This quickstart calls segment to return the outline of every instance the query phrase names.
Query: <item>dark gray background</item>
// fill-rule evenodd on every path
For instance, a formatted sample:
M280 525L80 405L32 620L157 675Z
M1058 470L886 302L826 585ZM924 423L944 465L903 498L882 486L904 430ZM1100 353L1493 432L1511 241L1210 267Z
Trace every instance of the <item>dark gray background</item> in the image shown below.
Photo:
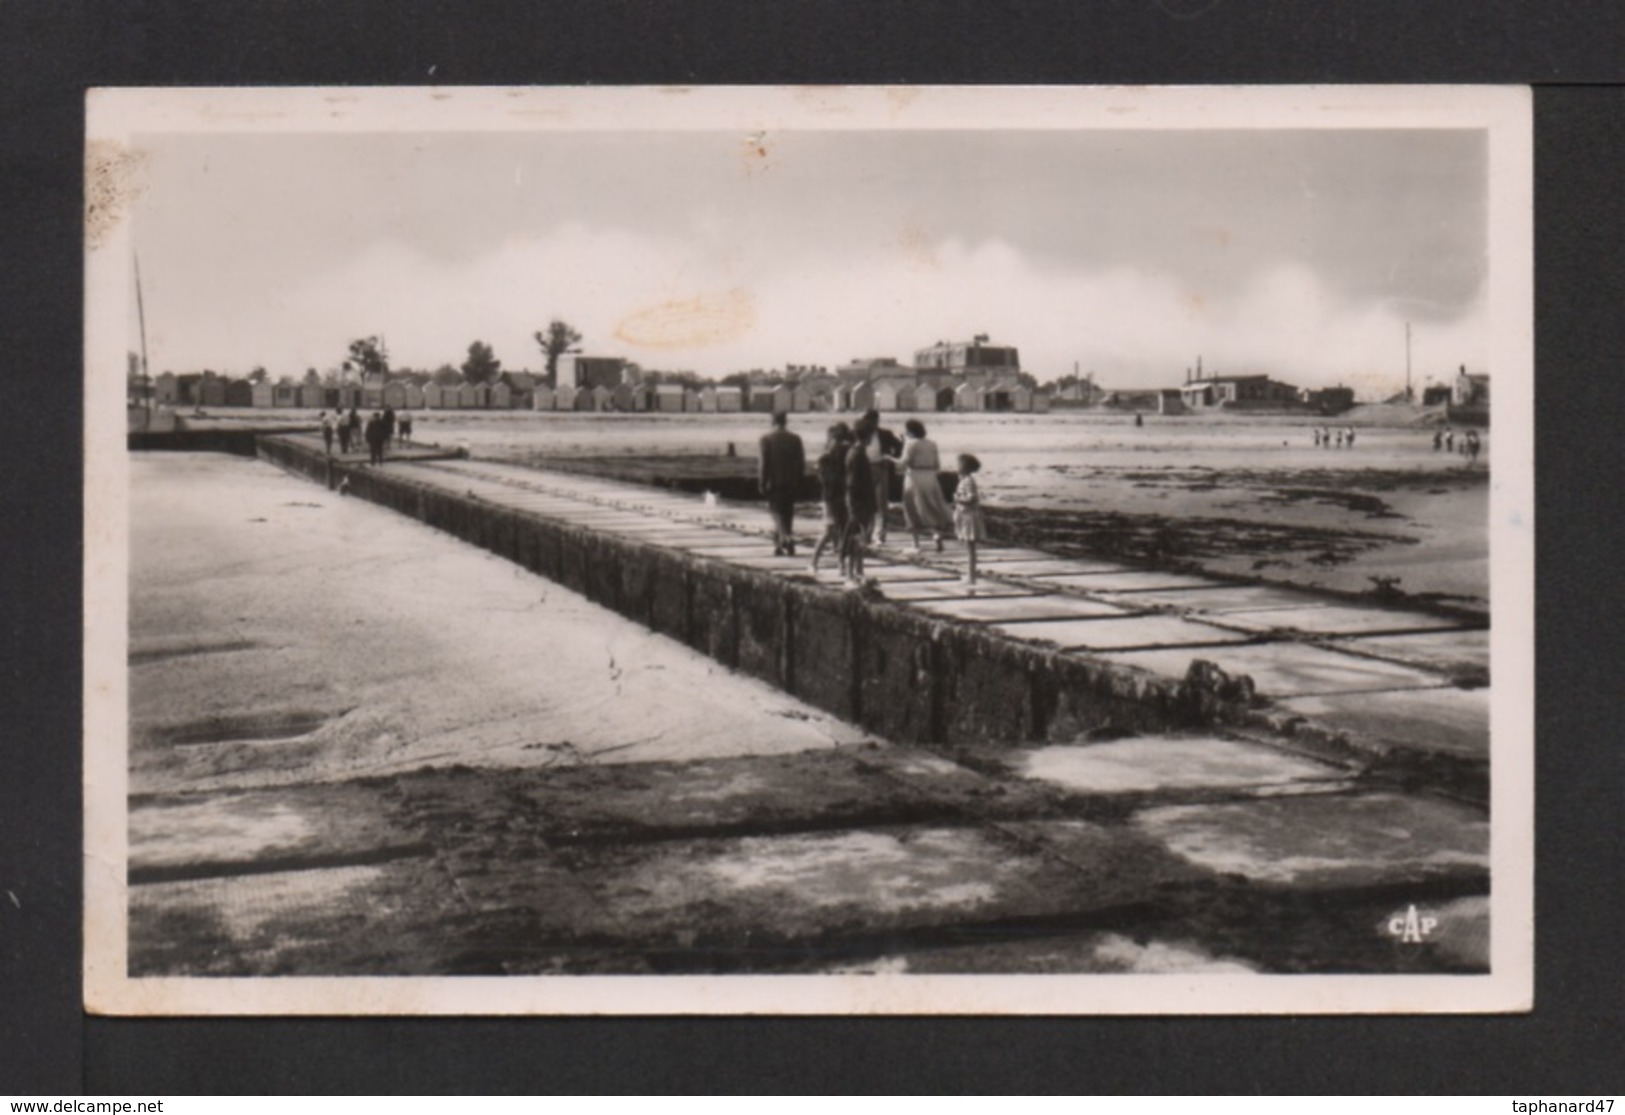
M0 890L0 965L0 1094L661 1091L1619 1093L1625 992L1619 961L1622 863L1621 626L1617 479L1625 334L1625 88L1625 6L1600 0L1554 5L1512 2L1124 0L1100 3L793 3L758 0L538 3L280 2L276 4L12 0L0 6L0 453ZM445 84L662 83L1102 83L1459 82L1536 84L1538 557L1537 1010L1508 1018L1018 1019L87 1020L80 1005L81 251L83 91L92 85L417 84L429 78Z

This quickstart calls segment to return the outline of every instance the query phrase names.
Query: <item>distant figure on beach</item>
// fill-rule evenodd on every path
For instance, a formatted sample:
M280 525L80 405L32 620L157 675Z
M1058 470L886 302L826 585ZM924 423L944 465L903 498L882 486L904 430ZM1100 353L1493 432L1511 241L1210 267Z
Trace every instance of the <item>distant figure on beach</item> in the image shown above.
M397 419L396 413L392 407L386 406L382 412L383 430L383 442L386 447L393 441L396 429Z
M336 424L334 416L324 409L319 416L325 452L328 456L332 456L333 443L336 430Z
M1470 429L1466 432L1464 450L1470 465L1475 465L1481 449L1481 443L1476 429Z
M1347 431L1347 447L1351 449L1353 448L1355 441L1355 431L1353 427L1349 427Z
M1344 447L1345 435L1343 430L1339 429L1335 434L1336 447L1340 449Z
M1445 435L1445 446L1446 452L1454 452L1455 435L1453 430L1447 428Z
M982 469L979 460L971 454L961 454L957 459L959 477L954 499L954 523L958 537L965 543L967 554L967 570L963 582L973 586L977 580L977 544L986 540L987 535L979 487L975 475Z
M846 454L845 482L848 519L844 550L846 571L849 582L859 584L863 581L866 544L874 525L876 510L876 487L869 457L870 443L875 440L876 427L861 419L854 428L854 440Z
M840 573L843 577L849 574L845 543L848 524L846 493L846 455L851 445L852 436L850 428L842 421L829 426L825 447L815 465L821 489L824 529L812 555L810 572L817 574L820 559L826 548L831 546L837 555Z
M793 520L796 497L805 472L805 459L802 438L787 430L787 412L775 411L771 418L772 429L759 440L759 487L767 502L774 529L774 556L794 556Z
M920 536L925 530L932 533L937 551L943 550L943 534L953 527L952 513L943 494L938 476L941 467L940 456L937 446L928 436L924 424L915 418L905 421L906 434L901 460L904 475L902 504L905 520L912 537L914 550L920 550Z
M887 512L890 500L891 483L896 461L903 449L903 443L893 432L882 427L878 410L870 409L860 418L860 424L867 424L873 433L866 449L875 490L875 512L871 536L878 544L884 545L887 540Z
M1444 441L1444 433L1442 429L1436 429L1434 433L1432 443L1434 452L1438 452L1442 449Z
M398 435L398 444L404 446L411 442L413 427L413 417L410 410L403 410L399 418Z
M1321 446L1330 449L1332 445L1332 438L1330 428L1322 428L1321 433Z
M1144 426L1143 415L1137 412L1135 413L1135 425L1138 429Z
M1313 443L1315 447L1319 447L1321 444L1321 430L1317 427L1312 431L1313 439Z

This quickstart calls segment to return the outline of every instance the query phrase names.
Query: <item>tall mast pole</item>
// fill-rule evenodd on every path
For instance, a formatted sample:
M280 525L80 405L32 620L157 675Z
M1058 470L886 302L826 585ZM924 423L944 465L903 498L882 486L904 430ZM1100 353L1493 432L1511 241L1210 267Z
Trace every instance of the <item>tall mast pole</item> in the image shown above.
M135 275L135 282L138 311L138 318L142 351L142 384L144 391L149 427L152 410L152 396L144 314L144 306L139 268L139 255L133 255Z
M1405 395L1407 404L1414 402L1412 387L1411 344L1411 324L1407 320L1405 333L1406 341L1406 391Z

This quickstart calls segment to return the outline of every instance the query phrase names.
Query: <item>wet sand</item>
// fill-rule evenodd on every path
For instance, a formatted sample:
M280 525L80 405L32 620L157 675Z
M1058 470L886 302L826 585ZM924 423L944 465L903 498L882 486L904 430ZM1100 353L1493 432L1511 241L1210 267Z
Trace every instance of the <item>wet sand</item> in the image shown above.
M739 675L489 554L373 505L344 498L258 462L217 454L133 455L131 493L131 789L134 793L344 778L434 765L529 766L785 753L863 741L863 733L770 687Z

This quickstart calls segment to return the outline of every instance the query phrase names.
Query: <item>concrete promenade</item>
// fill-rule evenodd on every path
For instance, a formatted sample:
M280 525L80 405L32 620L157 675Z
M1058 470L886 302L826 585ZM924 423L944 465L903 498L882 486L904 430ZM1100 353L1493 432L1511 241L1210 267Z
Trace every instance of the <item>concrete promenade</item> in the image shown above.
M1483 971L1488 951L1488 632L1468 619L1009 548L988 548L974 589L961 582L963 554L881 549L870 558L863 590L806 568L819 522L803 522L798 558L774 558L765 510L585 477L469 460L401 460L349 472L351 494L398 508L561 580L738 669L767 679L822 708L847 709L893 745L608 766L591 762L532 769L427 767L398 775L224 791L145 794L130 803L131 965L133 974L293 974L669 972L1442 972ZM292 435L270 457L312 476L320 441ZM1428 940L1406 939L1393 928L1412 905L1433 921ZM612 584L588 568L592 554L620 564ZM662 577L682 582L681 605L662 601Z

